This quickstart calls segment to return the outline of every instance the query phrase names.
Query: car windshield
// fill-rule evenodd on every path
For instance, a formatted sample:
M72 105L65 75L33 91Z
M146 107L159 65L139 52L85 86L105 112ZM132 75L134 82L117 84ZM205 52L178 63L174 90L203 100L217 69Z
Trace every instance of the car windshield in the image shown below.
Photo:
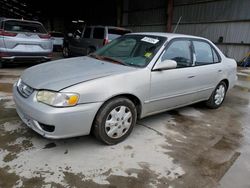
M102 48L98 50L94 53L90 55L91 57L104 60L129 66L144 67L149 63L163 44L166 40L166 39L167 38L163 37L148 35L125 35L117 39L113 40L113 41Z

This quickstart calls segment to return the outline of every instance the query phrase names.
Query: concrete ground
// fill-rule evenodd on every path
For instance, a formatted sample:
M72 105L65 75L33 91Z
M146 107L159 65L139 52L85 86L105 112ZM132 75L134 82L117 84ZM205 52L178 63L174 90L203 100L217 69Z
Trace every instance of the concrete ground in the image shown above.
M222 107L216 110L207 109L202 104L198 104L149 117L138 122L131 135L123 142L114 146L108 146L104 145L91 136L60 140L49 140L42 137L25 126L17 116L12 98L11 89L13 83L28 65L22 66L18 65L0 70L0 187L6 188L11 187L99 187L109 188L118 187L138 188L157 187L180 187L191 188L200 187L204 188L219 187L236 187L245 188L250 187L249 177L250 171L250 127L250 93L235 88L230 91Z

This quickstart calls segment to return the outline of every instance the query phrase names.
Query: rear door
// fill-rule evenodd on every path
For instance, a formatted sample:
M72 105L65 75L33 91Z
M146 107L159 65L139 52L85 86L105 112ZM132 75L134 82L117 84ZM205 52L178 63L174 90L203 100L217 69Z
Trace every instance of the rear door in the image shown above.
M220 77L221 78L223 73L223 69L220 56L219 55L215 49L213 48L211 44L204 40L193 40L193 45L195 56L195 65L194 70L196 73L196 78L198 79L196 87L196 91L195 100L204 100L210 97L210 96L214 89L220 81Z
M42 52L50 50L52 50L52 43L50 37L45 29L40 23L23 21L11 20L6 20L3 25L3 29L6 33L10 33L8 35L4 36L4 44L8 51L13 52Z

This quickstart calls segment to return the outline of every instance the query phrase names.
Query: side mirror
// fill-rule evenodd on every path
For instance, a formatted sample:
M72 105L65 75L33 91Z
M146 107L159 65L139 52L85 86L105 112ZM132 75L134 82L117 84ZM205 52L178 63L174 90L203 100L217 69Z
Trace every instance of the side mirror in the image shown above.
M170 69L175 69L177 66L177 62L173 60L165 60L161 62L156 64L154 68L153 69L154 71L158 71Z
M66 34L69 36L67 37L71 37L69 38L73 37L73 34L71 33Z

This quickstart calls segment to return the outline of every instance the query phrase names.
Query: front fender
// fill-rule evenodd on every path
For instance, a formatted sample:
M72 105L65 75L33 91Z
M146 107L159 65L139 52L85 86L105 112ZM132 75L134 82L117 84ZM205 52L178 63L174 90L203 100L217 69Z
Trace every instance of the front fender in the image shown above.
M80 94L79 104L87 103L100 102L104 102L115 96L125 94L130 94L135 96L143 103L148 97L150 89L150 70L146 68L142 69L135 69L135 71L128 72L96 79L88 81L66 88L61 92L74 92Z

